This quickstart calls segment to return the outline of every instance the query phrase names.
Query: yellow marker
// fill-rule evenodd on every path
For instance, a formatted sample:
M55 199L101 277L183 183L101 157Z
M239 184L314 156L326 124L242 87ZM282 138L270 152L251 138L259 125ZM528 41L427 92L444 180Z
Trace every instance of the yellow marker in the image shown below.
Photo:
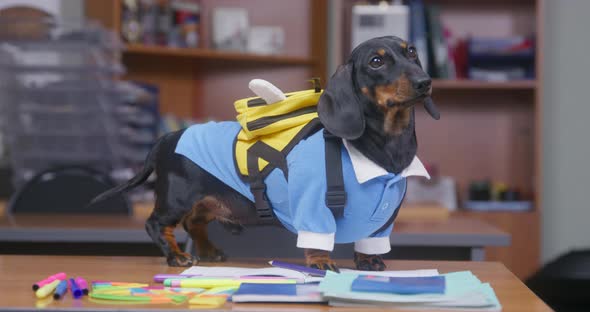
M36 293L36 297L39 298L44 298L53 293L57 286L61 281L62 280L55 280L50 283L45 285L37 290Z
M47 296L47 297L40 299L36 300L36 302L35 307L38 309L46 308L49 304L51 304L54 300L53 296Z
M189 304L193 306L190 307L194 308L194 306L198 306L200 308L216 308L220 307L225 304L226 301L228 296L222 295L200 295L196 297L195 297L189 301Z

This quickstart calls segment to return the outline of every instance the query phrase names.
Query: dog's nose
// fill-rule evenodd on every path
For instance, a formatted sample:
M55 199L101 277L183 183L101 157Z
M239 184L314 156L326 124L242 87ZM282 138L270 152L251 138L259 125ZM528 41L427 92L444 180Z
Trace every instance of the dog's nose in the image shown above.
M413 82L413 86L415 91L418 93L423 93L427 92L430 89L431 85L431 79L429 78L423 78Z

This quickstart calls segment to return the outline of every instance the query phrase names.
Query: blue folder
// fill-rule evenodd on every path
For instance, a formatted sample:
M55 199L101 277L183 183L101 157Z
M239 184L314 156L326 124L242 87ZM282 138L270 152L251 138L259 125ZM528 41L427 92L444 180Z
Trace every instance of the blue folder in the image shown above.
M418 294L445 294L445 280L444 276L418 277L389 277L365 275L359 275L353 282L351 286L351 291L403 294L407 295Z

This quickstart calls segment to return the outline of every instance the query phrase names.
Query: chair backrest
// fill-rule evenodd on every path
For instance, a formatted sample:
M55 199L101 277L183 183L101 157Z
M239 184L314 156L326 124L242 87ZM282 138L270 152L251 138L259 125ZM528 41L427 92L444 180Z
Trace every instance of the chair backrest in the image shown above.
M52 213L75 214L115 214L128 215L132 214L132 207L123 195L119 195L98 204L87 207L88 203L97 195L115 186L112 180L106 175L96 170L80 166L69 166L50 169L39 173L21 187L17 191L11 198L8 208L8 212L17 214L24 213Z

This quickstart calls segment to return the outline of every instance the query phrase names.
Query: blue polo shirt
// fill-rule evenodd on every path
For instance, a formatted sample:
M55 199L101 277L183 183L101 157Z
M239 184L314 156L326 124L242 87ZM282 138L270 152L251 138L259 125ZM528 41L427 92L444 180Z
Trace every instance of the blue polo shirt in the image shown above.
M406 175L390 173L375 165L365 168L356 161L356 167L351 158L351 152L354 159L365 157L356 150L349 152L351 146L343 143L342 152L342 160L343 176L347 198L343 216L336 219L325 203L326 181L324 139L321 130L296 145L288 155L289 181L286 181L282 171L275 169L266 177L267 196L279 221L289 230L299 235L297 247L332 250L334 243L346 243L357 242L371 238L388 238L394 225L380 232L376 233L399 207L406 190ZM233 143L240 129L238 122L210 122L189 127L180 138L176 148L176 153L183 155L252 201L254 200L248 184L240 178L234 164Z

